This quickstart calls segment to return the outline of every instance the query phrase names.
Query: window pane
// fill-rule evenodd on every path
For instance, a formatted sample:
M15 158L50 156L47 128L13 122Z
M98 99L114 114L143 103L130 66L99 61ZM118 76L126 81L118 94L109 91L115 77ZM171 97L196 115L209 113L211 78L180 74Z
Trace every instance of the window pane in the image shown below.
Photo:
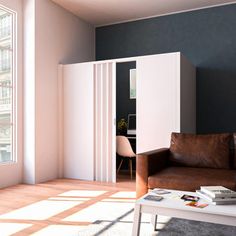
M6 72L6 73L11 70L12 54L11 56L12 52L11 49L9 47L5 46L2 45L0 51L0 70L2 73Z
M4 114L0 114L0 122L1 126L3 124L11 124L11 115L8 113Z
M14 92L13 87L14 87L13 72L13 55L14 57L13 50L13 14L0 8L0 163L5 162L14 161L15 159L12 154L13 147L14 141L14 115L13 117L14 111L14 95L13 97Z
M7 162L12 160L12 127L9 125L0 125L0 162Z
M1 82L0 80L0 124L6 124L6 121L8 124L12 123L13 119L12 118L12 87L11 82L8 78L7 75L6 78Z
M0 24L0 38L2 38L7 37L11 35L12 23L12 14L9 13L5 11L0 9L0 15L1 19Z

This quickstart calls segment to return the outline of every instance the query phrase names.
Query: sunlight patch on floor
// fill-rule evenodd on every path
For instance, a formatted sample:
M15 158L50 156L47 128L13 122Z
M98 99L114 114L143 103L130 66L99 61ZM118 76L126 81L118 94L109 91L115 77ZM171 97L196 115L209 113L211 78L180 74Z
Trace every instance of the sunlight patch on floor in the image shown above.
M136 192L130 191L120 191L110 196L112 198L128 198L135 199L136 197Z
M68 191L58 195L59 196L75 197L96 197L103 194L107 192L108 191L101 191L85 190L70 190L72 191Z
M15 223L0 223L0 235L3 236L8 236L18 232L31 226L32 226L31 224L27 224Z
M116 202L114 203L119 202L134 203L135 203L135 199L104 199L100 201L103 202Z
M126 213L126 212L131 210L134 206L134 204L133 203L113 202L98 202L68 217L64 219L65 221L80 222L93 222L99 220L107 220L111 221L115 220Z
M39 220L45 220L64 211L73 207L79 204L83 203L83 201L52 201L44 200L21 208L2 215L0 215L0 219L10 219Z
M57 225L51 225L33 234L30 235L35 236L78 236L78 233L86 227L87 226L79 226Z
M77 190L71 190L63 193L21 208L2 215L0 215L0 219L29 220L48 220L48 223L45 228L41 228L36 232L30 235L37 236L89 236L93 235L110 236L129 236L132 234L133 220L134 220L135 192L131 191L121 191L109 196L109 191ZM18 223L0 223L0 236L4 236L13 234L32 226L31 222L26 221L24 224ZM151 214L142 214L140 235L145 236L154 236L159 234L153 231L153 227L150 223L151 218ZM83 203L86 203L80 207L75 209L77 212L72 211L70 216L63 218L65 215L63 214L59 216L56 222L52 222L48 219L74 207ZM157 229L163 229L171 218L170 217L158 216L158 220ZM104 196L100 197L103 193L108 193L103 200ZM83 225L86 223L92 222L88 225ZM80 221L84 224L79 225Z
M90 236L94 235L98 236L128 236L132 235L133 219L133 212L129 212L127 218L122 218L116 221L104 220L99 220L96 222L85 227L80 229L78 233L78 236ZM153 231L153 227L150 223L150 215L148 214L143 214L141 227L140 234L140 235L145 236L158 235L158 233ZM69 233L65 235L69 236ZM129 220L126 219L131 219Z
M92 198L80 197L72 197L74 198L68 197L50 197L52 198L48 198L48 200L52 200L63 201L87 201L91 199Z
M102 236L131 236L132 234L132 226L133 226L132 222L126 222L122 220L122 221L117 222L114 224L106 222L103 222L99 225L100 229L100 231L98 227L96 228L93 226L96 231L97 235ZM144 225L143 223L140 232L140 236L150 236L152 232L152 231L151 227L149 223L145 223ZM89 235L95 235L89 233L91 230L91 226L87 228L87 232L86 230L83 230L84 233L88 233L86 234L78 234L82 236Z
M158 217L157 224L157 229L161 229L165 227L164 226L173 218L167 216L163 216L159 215Z

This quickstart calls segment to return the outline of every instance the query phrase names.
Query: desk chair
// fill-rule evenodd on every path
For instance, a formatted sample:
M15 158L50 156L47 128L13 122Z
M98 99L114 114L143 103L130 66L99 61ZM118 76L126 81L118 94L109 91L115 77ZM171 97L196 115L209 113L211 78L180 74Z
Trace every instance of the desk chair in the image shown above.
M121 157L122 158L117 171L117 176L119 172L124 159L125 158L129 158L129 163L131 179L132 179L132 158L136 157L136 155L133 151L129 141L127 137L123 136L116 136L116 151Z

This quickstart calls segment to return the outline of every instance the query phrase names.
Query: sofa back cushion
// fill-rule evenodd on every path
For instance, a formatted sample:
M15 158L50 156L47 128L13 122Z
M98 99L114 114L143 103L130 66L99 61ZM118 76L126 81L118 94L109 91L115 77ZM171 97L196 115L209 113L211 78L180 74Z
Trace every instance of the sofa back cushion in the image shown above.
M170 164L176 166L202 167L203 168L213 168L230 169L230 140L233 136L229 134L220 134L200 135L190 134L172 133L171 137L170 156Z

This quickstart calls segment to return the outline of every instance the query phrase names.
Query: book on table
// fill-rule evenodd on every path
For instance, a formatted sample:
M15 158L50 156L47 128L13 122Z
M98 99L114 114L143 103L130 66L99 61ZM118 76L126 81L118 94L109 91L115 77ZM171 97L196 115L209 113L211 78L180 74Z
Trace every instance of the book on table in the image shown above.
M164 198L162 196L150 195L146 195L148 196L144 197L145 200L156 201L160 201Z
M222 186L201 186L200 190L204 193L208 195L212 198L236 198L236 192Z
M219 197L213 198L209 195L200 190L196 190L196 192L202 199L207 201L215 205L224 205L228 204L228 205L232 204L236 204L236 197Z

